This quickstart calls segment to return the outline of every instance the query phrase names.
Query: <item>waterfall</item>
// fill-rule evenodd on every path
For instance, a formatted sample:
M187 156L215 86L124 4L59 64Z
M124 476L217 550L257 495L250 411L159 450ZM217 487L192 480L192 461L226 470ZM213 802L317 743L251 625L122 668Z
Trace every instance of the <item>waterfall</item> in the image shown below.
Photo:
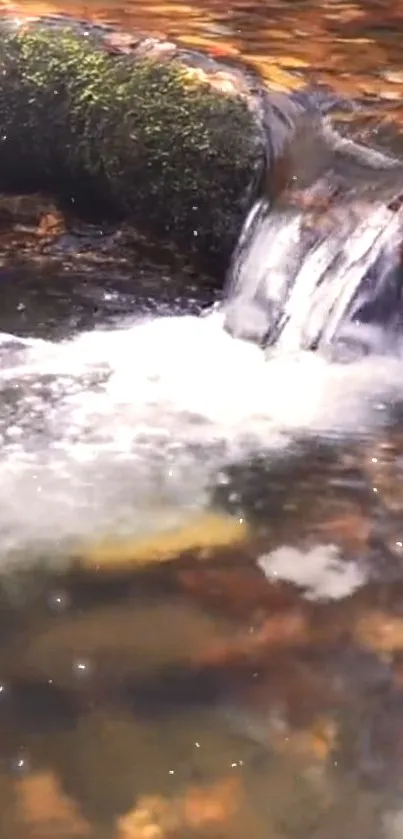
M252 341L264 346L275 346L282 351L312 350L331 351L342 346L365 352L397 351L403 323L401 298L403 274L401 262L402 230L402 209L380 190L369 196L350 194L341 201L325 195L326 183L321 182L298 196L296 192L273 208L265 197L255 205L245 223L227 280L224 305L225 327L234 337Z
M45 558L57 565L90 541L119 536L125 539L177 525L215 503L215 487L227 482L227 464L246 462L257 453L269 458L284 457L304 438L364 437L387 422L389 405L403 403L402 362L396 349L403 334L401 310L401 250L402 210L397 187L392 181L376 183L376 173L355 188L323 175L313 167L314 184L304 182L305 170L294 185L272 200L262 197L247 218L228 275L223 305L214 311L187 310L184 302L159 309L155 300L147 312L138 296L144 280L140 272L130 289L117 290L111 318L110 290L80 274L67 292L67 322L55 328L54 291L59 278L38 275L39 300L32 299L32 277L27 291L22 275L11 324L4 315L0 331L0 570ZM10 308L11 284L4 276L0 296L5 314ZM19 280L12 276L13 293ZM93 308L97 315L87 320Z

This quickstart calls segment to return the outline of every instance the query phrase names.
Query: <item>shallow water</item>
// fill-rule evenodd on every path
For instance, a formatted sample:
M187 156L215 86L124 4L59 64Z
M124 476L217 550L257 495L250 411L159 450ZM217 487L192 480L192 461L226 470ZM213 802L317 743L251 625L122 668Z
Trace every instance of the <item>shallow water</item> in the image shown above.
M387 401L401 399L402 362L374 358L348 365L332 363L312 354L273 354L272 359L254 345L233 339L222 330L221 314L126 318L120 325L81 333L67 340L54 342L3 335L0 344L0 431L2 438L0 526L3 563L13 551L54 552L55 547L79 550L82 539L136 534L185 520L191 511L209 509L212 488L230 462L264 451L270 460L285 455L295 439L321 434L324 439L349 435L363 438L387 422Z
M126 283L79 275L65 287L63 274L2 273L0 289L0 564L2 581L0 663L0 834L8 839L223 837L350 839L399 839L402 833L401 791L403 732L402 654L403 362L375 357L344 365L304 352L264 352L223 332L220 314L199 315L211 293L197 293L194 276L165 298L155 292L158 269L148 266L141 277L147 292L141 302ZM398 123L402 65L399 38L384 26L398 26L399 5L383 10L380 28L378 6L297 4L205 4L201 8L180 3L62 8L165 31L197 45L201 39L254 57L269 78L286 88L306 77L320 76L344 90L379 96L380 112L388 102ZM38 12L61 7L26 3Z

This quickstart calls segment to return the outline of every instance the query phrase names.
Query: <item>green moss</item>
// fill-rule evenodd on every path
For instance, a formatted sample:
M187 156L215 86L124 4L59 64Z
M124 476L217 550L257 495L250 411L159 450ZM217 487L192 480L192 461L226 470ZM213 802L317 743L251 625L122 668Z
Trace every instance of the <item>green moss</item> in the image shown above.
M111 56L93 41L66 29L56 31L36 25L32 29L13 33L0 31L0 189L49 189L80 204L86 193L153 234L165 237L201 257L227 256L233 246L262 170L264 153L257 120L243 101L191 80L181 63L160 64L148 60L136 61L130 56Z

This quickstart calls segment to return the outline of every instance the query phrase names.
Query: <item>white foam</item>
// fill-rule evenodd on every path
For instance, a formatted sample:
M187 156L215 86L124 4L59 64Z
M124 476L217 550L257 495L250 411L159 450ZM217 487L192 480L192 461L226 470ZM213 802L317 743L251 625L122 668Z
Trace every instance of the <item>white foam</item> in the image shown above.
M268 579L275 581L281 580L293 583L298 587L303 589L307 599L318 600L338 600L349 596L366 582L366 574L364 568L354 561L343 561L336 545L324 544L305 551L289 546L283 546L274 550L269 554L259 557L258 564Z
M35 544L44 549L49 541L54 551L59 543L106 532L128 532L164 527L208 503L211 479L228 460L255 448L283 449L294 433L355 433L380 420L383 394L401 387L402 368L399 362L371 359L347 366L331 364L312 354L274 356L268 360L257 346L233 339L222 330L221 316L216 313L206 317L184 316L157 318L124 325L119 329L83 333L68 342L21 341L5 336L0 343L0 555Z

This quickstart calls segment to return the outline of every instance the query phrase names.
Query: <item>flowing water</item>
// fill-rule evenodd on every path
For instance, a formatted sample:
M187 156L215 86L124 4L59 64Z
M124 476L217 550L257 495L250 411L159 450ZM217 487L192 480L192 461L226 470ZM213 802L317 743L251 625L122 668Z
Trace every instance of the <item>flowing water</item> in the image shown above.
M401 356L400 275L400 214L379 201L348 207L345 200L332 220L332 210L322 214L321 223L307 219L306 211L287 208L274 211L264 199L252 211L246 225L228 282L224 306L226 327L233 336L276 347L278 352L293 352L303 349L330 353L343 344L352 350L375 353L390 352Z
M268 216L266 206L257 207L236 256L223 307L207 307L214 300L199 278L148 264L133 271L144 297L106 267L85 276L14 268L0 271L0 624L0 835L8 839L124 839L214 837L270 839L399 839L403 834L402 549L403 361L398 351L388 355L375 323L362 339L372 354L330 353L334 337L357 341L341 329L344 313L361 309L356 272L395 254L399 216L384 205L365 204L342 216L313 241L305 259L304 212L287 206ZM206 42L253 57L273 83L286 88L319 74L342 91L364 91L382 114L386 102L399 126L403 58L395 30L386 30L385 18L397 25L400 6L382 10L382 27L377 4L234 3L227 8L212 1L200 7L182 3L62 8L163 31L196 45ZM237 336L244 329L266 339L266 348ZM261 322L260 295L269 306L270 317ZM26 4L26 8L49 12L59 6ZM174 276L173 291L164 297L167 275Z

